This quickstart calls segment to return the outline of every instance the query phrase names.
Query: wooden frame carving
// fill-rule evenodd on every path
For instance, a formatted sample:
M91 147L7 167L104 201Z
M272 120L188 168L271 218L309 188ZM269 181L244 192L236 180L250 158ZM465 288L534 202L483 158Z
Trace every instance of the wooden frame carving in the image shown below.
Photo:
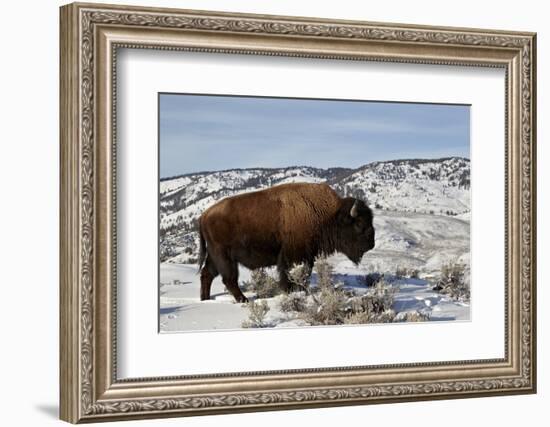
M287 17L87 4L73 4L61 7L61 81L60 85L61 185L60 379L61 383L61 419L72 422L158 417L436 399L536 392L535 290L536 271L535 96L535 33L432 27ZM169 378L149 378L121 381L116 378L116 339L114 333L116 314L116 260L112 253L116 246L115 219L114 151L116 87L116 52L119 47L142 48L397 62L502 67L506 72L506 189L506 357L502 359L386 366L241 373Z

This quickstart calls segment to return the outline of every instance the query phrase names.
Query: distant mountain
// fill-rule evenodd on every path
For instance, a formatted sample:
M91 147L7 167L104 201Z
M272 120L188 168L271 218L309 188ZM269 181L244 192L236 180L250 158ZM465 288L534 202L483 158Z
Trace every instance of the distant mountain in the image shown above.
M382 162L376 162L360 167L345 177L329 182L338 193L359 198L367 201L372 208L380 209L450 215L462 214L470 211L470 160L463 158L455 157L435 160L398 160Z
M270 169L264 168L238 169L210 172L201 172L164 179L160 181L160 261L193 262L197 255L198 235L197 231L198 219L204 210L222 198L240 193L252 191L290 182L326 182L342 196L351 196L363 199L375 210L403 211L449 216L466 215L470 212L470 160L465 158L453 157L438 159L410 159L369 163L356 169L336 168L325 169L303 166Z

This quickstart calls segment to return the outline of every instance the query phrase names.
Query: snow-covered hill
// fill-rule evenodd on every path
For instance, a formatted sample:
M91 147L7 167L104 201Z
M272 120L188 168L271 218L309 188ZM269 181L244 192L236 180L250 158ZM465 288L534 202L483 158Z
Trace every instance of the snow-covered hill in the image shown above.
M356 170L346 177L333 182L334 187L339 193L367 200L372 207L379 209L449 215L456 216L470 211L470 163L468 159L454 157L437 160L401 160L371 163Z
M160 258L162 262L183 263L192 263L196 260L198 243L197 220L205 209L225 197L290 182L326 182L342 195L357 197L367 201L375 211L375 218L390 211L427 214L451 217L467 218L470 210L470 160L453 156L452 158L421 160L417 159L374 162L355 169L337 168L323 169L304 166L275 169L257 168L195 173L161 180L160 185ZM379 243L400 245L407 244L407 238L401 233L391 232L387 234L377 229L377 239ZM385 234L391 243L384 242Z

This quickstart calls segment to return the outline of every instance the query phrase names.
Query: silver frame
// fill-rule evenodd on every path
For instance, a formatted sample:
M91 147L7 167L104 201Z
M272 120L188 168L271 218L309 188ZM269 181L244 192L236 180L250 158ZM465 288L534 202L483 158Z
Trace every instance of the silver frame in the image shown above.
M60 352L61 418L72 423L95 421L298 408L527 393L536 392L536 296L535 69L536 35L531 33L314 19L75 3L61 8L61 36L60 133L61 137L60 300ZM347 60L500 67L506 69L506 159L505 258L506 326L504 359L324 368L119 380L116 373L116 60L118 48L181 50L232 54L273 55Z

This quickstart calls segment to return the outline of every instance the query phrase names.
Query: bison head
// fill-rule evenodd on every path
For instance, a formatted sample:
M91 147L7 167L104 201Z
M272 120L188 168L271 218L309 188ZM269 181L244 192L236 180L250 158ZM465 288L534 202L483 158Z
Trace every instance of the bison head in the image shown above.
M374 248L375 244L375 231L373 225L373 215L371 210L363 201L353 198L345 198L338 213L337 219L338 237L336 250L343 253L352 261L356 264L360 262L365 252Z

